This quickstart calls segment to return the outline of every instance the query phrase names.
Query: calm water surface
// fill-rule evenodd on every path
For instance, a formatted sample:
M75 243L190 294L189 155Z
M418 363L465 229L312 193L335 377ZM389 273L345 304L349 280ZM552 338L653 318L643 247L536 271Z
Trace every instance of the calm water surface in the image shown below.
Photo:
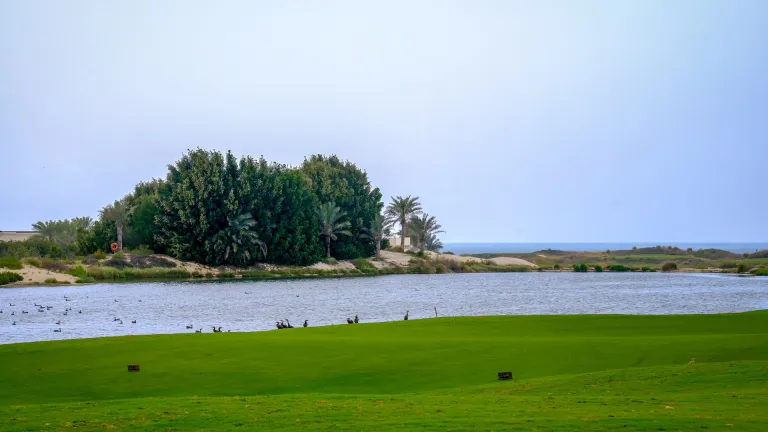
M401 320L407 309L412 319L434 317L436 307L440 316L504 315L529 314L681 314L735 312L768 309L768 278L756 278L698 274L624 273L497 273L493 274L406 275L366 278L258 282L244 281L208 282L164 282L78 286L10 288L0 289L0 343L5 343L121 335L193 332L184 327L189 324L208 333L214 325L233 331L274 330L275 320L288 319L297 327L307 318L312 326L339 324L358 313L362 322ZM40 313L35 304L53 307ZM113 318L123 319L121 324Z

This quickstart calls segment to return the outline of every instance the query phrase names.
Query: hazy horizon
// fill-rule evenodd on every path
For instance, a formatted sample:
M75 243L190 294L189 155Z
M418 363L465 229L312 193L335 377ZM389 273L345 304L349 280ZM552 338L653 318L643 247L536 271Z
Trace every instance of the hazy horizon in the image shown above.
M324 3L222 1L222 3L149 1L0 2L0 230L29 230L35 221L97 215L98 209L130 192L137 182L165 176L166 167L197 146L296 165L312 153L336 154L366 170L373 185L381 189L386 204L392 195L418 195L426 211L436 216L444 228L443 243L601 243L630 238L646 244L664 238L663 244L767 242L764 166L768 157L768 1L650 1L378 2L335 1Z

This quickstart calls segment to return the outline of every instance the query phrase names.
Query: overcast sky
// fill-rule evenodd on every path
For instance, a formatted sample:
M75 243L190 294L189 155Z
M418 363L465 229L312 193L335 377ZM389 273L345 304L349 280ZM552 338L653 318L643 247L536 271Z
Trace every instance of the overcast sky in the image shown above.
M768 1L709 0L563 1L230 1L46 1L0 0L0 230L27 229L36 221L97 214L98 209L129 192L136 182L166 175L166 167L189 148L217 149L295 165L312 153L336 153L365 169L384 195L419 195L426 211L437 216L446 231L443 241L664 241L768 241Z

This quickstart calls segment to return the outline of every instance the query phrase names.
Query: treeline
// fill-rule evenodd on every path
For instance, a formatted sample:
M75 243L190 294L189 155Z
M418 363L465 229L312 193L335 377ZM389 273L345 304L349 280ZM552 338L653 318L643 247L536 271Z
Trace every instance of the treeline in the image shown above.
M399 208L396 199L383 214L382 192L371 185L366 173L355 165L334 156L312 155L297 168L248 157L236 158L233 154L198 149L184 154L175 164L169 165L166 178L137 184L132 193L101 209L98 220L84 218L62 221L40 222L32 226L41 236L12 245L0 245L0 252L16 256L39 256L57 258L75 255L87 255L110 250L111 243L116 242L119 250L127 249L143 253L164 253L180 259L215 266L230 265L244 267L260 262L288 265L310 265L324 258L349 259L372 256L388 245L386 240L393 224L400 221L394 215L404 216L406 233L422 248L441 246L435 234L442 231L433 216L422 215L416 197L417 208Z

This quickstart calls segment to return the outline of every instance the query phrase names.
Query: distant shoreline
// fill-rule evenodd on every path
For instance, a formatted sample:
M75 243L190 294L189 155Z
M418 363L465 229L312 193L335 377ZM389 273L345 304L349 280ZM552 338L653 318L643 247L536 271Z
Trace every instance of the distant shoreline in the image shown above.
M460 254L499 253L531 253L548 249L578 252L599 252L607 250L621 250L632 249L635 245L639 248L661 245L679 247L683 249L691 248L695 250L702 249L720 249L735 253L754 253L755 251L768 249L768 242L444 242L444 250Z

